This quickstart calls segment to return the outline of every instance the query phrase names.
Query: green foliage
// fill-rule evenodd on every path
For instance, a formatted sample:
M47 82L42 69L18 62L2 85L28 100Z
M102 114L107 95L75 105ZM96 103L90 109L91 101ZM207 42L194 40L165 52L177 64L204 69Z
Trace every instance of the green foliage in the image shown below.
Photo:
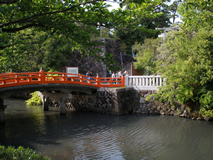
M204 108L201 108L199 113L203 116L201 117L206 117L213 118L213 110L209 110Z
M42 104L42 100L41 99L38 95L38 91L36 91L30 94L32 97L24 102L26 102L26 105L41 105Z
M109 53L104 57L98 56L101 51L100 46L104 44L93 40L100 36L100 29L105 28L102 32L102 37L106 37L111 34L112 28L113 28L122 46L126 46L124 50L128 53L131 53L131 46L137 41L142 43L145 38L156 37L159 31L154 29L157 27L162 27L167 25L169 21L166 10L165 4L158 0L146 2L142 0L131 2L131 9L127 10L118 9L111 12L107 9L110 6L102 1L89 1L85 0L81 1L77 0L70 1L66 0L62 2L54 0L52 1L25 1L12 1L8 2L4 1L1 4L0 11L0 70L4 72L8 71L12 68L14 72L29 71L38 71L40 67L43 67L46 71L50 69L58 70L65 65L67 59L72 59L72 52L78 52L82 54L104 62L111 70L115 63Z
M202 94L199 100L202 105L201 107L204 108L209 109L213 109L213 91L207 91L207 93Z
M11 35L16 39L23 40L23 42L19 43L16 44L10 47L0 50L0 54L1 62L0 69L5 72L10 70L12 68L14 72L33 71L38 71L41 67L44 55L42 48L43 43L45 42L48 37L48 32L44 32L40 31L41 32L36 31L33 29L26 29L26 30L14 33ZM7 40L10 41L10 39Z
M181 113L181 109L178 109L178 113L176 114L180 115Z
M0 146L0 159L3 160L15 160L13 159L21 160L25 160L29 159L36 160L49 160L49 158L47 157L45 157L37 153L31 149L27 148L26 149L21 146L19 146L16 150L15 148L10 146L7 148L3 146Z
M139 68L144 68L148 66L151 67L150 60L151 58L156 57L155 66L156 64L156 74L161 74L163 79L165 77L164 85L158 89L157 94L151 95L147 99L153 96L153 98L162 102L167 101L183 104L199 104L200 108L200 113L203 117L207 116L212 117L213 105L213 56L213 40L212 17L212 11L211 9L212 3L200 1L185 1L178 9L183 17L184 23L178 27L180 27L180 31L173 31L167 34L167 38L162 45L156 45L150 41L145 41L144 46L136 44L135 48L139 51L136 59L139 61L134 64ZM193 110L194 106L190 106L189 110ZM156 50L158 55L154 56Z
M96 26L104 26L108 29L111 25L111 21L112 13L107 8L110 6L102 1L80 1L76 0L72 1L43 1L25 1L20 1L2 2L0 9L0 52L0 69L5 72L12 69L16 72L25 71L38 71L41 66L46 70L52 69L57 70L65 65L67 58L71 58L73 52L76 51L82 54L93 57L106 63L109 62L97 54L101 52L100 46L103 43L91 41L91 36L96 36L99 32Z
M159 92L164 99L171 101L177 100L181 103L186 103L190 101L196 102L201 98L200 103L207 105L206 103L210 104L208 100L210 94L208 93L212 88L212 84L213 60L211 55L213 46L213 30L207 27L202 29L201 29L192 37L185 33L185 31L181 31L176 33L172 32L173 36L169 37L166 42L161 48L162 51L157 62L157 72L162 74L166 79L166 85L160 88Z
M117 17L119 19L114 21L115 27L115 31L114 33L118 39L121 45L126 47L122 50L128 54L132 54L132 45L136 44L134 42L143 43L146 38L157 38L158 35L160 31L155 29L157 27L165 27L169 26L170 23L169 18L169 14L170 14L167 10L168 6L160 1L156 0L157 1L138 1L134 3L131 1L126 0L128 1L124 1L123 6L126 2L126 6L125 10L118 10L114 12Z
M207 0L209 1L203 0L184 0L182 4L178 7L178 11L179 13L183 18L182 17L184 27L191 33L194 31L198 31L200 27L206 27L206 25L213 25L213 16L212 18L213 10L213 4L212 0Z
M159 38L155 39L147 39L145 40L143 45L139 44L136 43L133 47L134 51L136 51L137 55L137 57L135 59L138 61L134 62L134 66L137 70L138 69L142 70L145 75L147 75L155 72L155 63L154 63L157 59L158 55L160 54L157 48L159 48L162 42L162 39Z

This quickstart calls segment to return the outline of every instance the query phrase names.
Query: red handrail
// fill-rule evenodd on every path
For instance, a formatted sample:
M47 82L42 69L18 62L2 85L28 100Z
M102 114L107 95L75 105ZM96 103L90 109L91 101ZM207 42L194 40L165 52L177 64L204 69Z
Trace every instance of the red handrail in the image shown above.
M94 86L98 88L105 87L124 87L125 85L124 80L126 79L123 77L119 78L115 78L105 77L106 78L100 77L91 77L84 75L78 74L74 74L58 72L45 72L42 70L39 72L34 72L16 73L10 72L12 73L4 73L0 74L0 88L1 88L24 85L37 84L48 84L52 83L71 84L77 84L81 85Z

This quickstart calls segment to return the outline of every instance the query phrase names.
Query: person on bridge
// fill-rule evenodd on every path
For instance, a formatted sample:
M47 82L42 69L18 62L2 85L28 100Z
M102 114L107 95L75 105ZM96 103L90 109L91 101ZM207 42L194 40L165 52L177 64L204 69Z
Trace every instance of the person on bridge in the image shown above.
M120 70L118 73L118 78L122 77L122 72Z
M127 76L126 75L128 76L128 71L126 69L123 74L123 76Z
M114 71L111 76L113 78L117 77L116 76ZM112 81L115 81L115 79L112 79ZM112 84L115 84L115 82L112 82Z
M89 76L89 72L91 71L87 71L86 76Z
M93 72L88 71L86 74L86 76L89 76L88 79L91 79L92 73Z

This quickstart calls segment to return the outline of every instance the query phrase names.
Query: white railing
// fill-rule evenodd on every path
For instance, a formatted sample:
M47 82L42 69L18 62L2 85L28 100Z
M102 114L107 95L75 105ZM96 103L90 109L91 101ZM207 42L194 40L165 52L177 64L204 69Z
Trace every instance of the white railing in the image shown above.
M157 90L159 86L162 86L164 81L166 80L160 76L125 76L125 86L128 87L134 87L135 89L142 90Z

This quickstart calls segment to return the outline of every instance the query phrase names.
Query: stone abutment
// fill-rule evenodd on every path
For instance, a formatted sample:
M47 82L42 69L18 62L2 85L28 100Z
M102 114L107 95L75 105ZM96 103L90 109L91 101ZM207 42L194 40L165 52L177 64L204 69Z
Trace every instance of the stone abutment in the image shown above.
M97 93L93 95L73 95L71 102L74 108L75 109L81 111L89 111L102 113L107 114L123 115L124 114L132 113L133 111L134 106L138 105L140 100L136 98L138 94L137 93L134 89L130 88L117 89L113 89L101 88L102 89L98 89Z
M167 101L163 103L155 100L154 101L152 96L149 100L145 99L151 94L155 93L157 91L143 90L136 90L133 88L111 89L112 88L99 88L95 94L89 95L73 94L71 99L66 99L66 104L74 110L92 112L96 112L106 114L110 114L121 115L131 113L141 114L154 115L165 115L178 116L187 118L202 119L199 116L195 118L190 114L190 110L184 105L176 103L172 103Z
M148 100L145 99L151 94L155 93L155 91L136 90L133 88L121 88L117 89L107 88L100 88L94 93L89 95L87 94L77 94L59 93L39 92L39 96L40 96L43 102L43 107L44 111L48 111L51 103L52 106L54 100L57 104L57 107L59 107L60 114L66 114L66 111L71 108L74 110L92 112L96 112L106 114L110 114L121 115L131 113L153 115L168 115L184 117L188 118L201 119L199 116L195 118L191 116L189 108L183 105L177 103L173 104L169 102L164 102L154 101L152 97ZM8 103L8 99L0 99L0 123L4 123L5 119L4 111ZM204 120L209 120L209 118L205 116Z

